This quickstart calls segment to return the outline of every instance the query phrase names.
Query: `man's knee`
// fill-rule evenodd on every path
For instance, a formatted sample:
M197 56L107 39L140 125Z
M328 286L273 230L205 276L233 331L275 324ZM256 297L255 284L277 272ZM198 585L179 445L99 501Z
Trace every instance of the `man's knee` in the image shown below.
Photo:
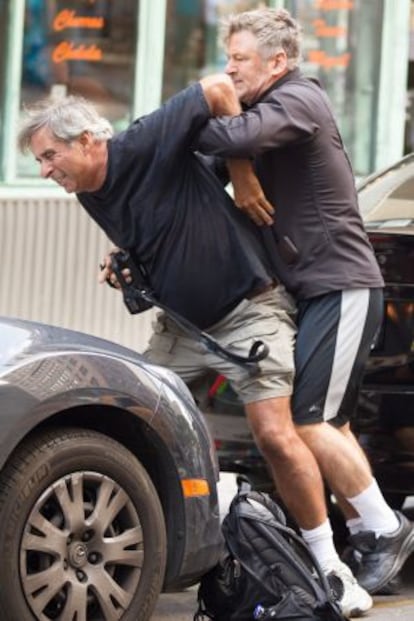
M246 410L248 420L258 447L266 457L290 458L292 454L294 444L298 439L292 420L290 409L290 400L287 396L248 404Z
M324 422L316 422L309 424L295 424L295 428L299 436L305 441L312 438L320 436L323 432L324 426L328 424Z

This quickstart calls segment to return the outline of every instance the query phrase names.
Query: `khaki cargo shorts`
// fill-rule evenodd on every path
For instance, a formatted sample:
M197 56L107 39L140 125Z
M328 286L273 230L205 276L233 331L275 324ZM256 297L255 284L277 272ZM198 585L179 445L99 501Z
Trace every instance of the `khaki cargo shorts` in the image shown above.
M252 377L245 368L221 358L207 350L204 345L188 336L177 325L174 321L160 311L153 326L154 331L147 350L144 354L147 359L156 364L164 366L175 372L187 383L195 379L210 369L227 377L236 393L244 404L266 399L289 396L292 394L294 376L294 350L296 330L295 318L296 308L293 298L288 294L283 286L279 285L273 289L250 299L244 299L223 319L205 331L215 338L219 343L238 355L247 356L254 341L261 340L269 346L269 355L259 363L260 372Z

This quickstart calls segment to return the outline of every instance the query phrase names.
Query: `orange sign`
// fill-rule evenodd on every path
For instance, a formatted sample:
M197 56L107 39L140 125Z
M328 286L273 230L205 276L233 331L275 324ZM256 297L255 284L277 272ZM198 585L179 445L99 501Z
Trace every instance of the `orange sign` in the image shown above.
M60 63L69 60L77 60L98 61L102 61L102 50L94 44L92 45L83 45L85 44L76 45L70 41L63 41L53 50L52 57L53 62Z
M52 59L54 63L61 63L65 61L76 60L98 62L102 60L103 52L96 44L84 44L75 42L68 40L63 40L54 49L52 53ZM54 16L52 28L55 32L59 32L69 29L86 29L103 30L105 23L105 18L102 16L86 16L77 14L75 10L67 9L63 9Z
M313 25L315 29L315 36L322 38L338 38L344 36L346 36L347 30L345 27L339 26L331 26L327 24L325 20L321 19L317 19L313 21Z
M55 17L53 23L53 31L60 31L69 28L103 29L105 19L101 16L78 16L74 10L65 9L59 12Z
M332 16L332 20L326 21L323 17L313 20L314 34L321 42L323 48L322 39L341 39L338 45L338 51L343 49L347 43L346 39L348 30L346 26L332 24L328 21L335 21L335 16ZM341 54L333 55L321 49L316 49L308 51L308 58L310 62L320 66L325 70L329 70L333 68L347 68L351 60L351 52L344 52ZM337 11L351 11L355 8L355 4L354 0L314 0L314 7L326 13Z
M342 10L352 10L354 7L354 0L315 0L315 8L320 9L327 11Z
M351 53L346 53L336 56L329 56L325 51L319 50L311 50L308 54L309 61L322 67L325 69L330 69L334 67L340 67L345 68L349 65L351 57Z

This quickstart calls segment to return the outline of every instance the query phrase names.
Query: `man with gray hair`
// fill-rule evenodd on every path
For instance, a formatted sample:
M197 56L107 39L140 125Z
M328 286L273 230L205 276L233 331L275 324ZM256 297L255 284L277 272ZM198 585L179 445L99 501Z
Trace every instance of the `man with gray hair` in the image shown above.
M251 157L266 196L276 208L275 223L260 229L264 245L271 249L275 272L298 302L297 333L295 356L296 373L292 403L293 418L298 432L315 456L323 475L347 518L354 553L351 557L359 584L371 593L381 592L398 574L414 547L414 525L401 513L392 511L378 488L365 455L351 431L349 420L356 406L364 366L381 323L383 280L359 212L353 174L327 97L318 83L303 76L298 67L301 55L301 28L286 10L259 9L230 16L224 27L224 39L228 60L226 70L244 107L241 115L211 119L198 137L197 146L202 152L223 157ZM371 605L369 595L358 586L349 570L340 561L333 544L331 527L328 519L305 526L299 513L296 517L303 534L327 574L336 574L346 587L341 606L348 614L366 611ZM236 204L243 208L243 194L237 186L235 196ZM267 224L269 217L256 212L255 221ZM303 512L312 508L313 499L304 498Z

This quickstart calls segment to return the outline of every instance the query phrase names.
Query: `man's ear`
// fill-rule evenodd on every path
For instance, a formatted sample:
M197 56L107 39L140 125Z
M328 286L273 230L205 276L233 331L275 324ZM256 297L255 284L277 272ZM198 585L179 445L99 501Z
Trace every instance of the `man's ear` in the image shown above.
M93 142L92 134L88 131L86 130L82 132L82 133L79 137L79 141L81 145L84 149L89 149Z
M276 54L270 59L271 63L271 72L274 77L281 77L281 74L287 73L287 57L285 52L281 51Z

